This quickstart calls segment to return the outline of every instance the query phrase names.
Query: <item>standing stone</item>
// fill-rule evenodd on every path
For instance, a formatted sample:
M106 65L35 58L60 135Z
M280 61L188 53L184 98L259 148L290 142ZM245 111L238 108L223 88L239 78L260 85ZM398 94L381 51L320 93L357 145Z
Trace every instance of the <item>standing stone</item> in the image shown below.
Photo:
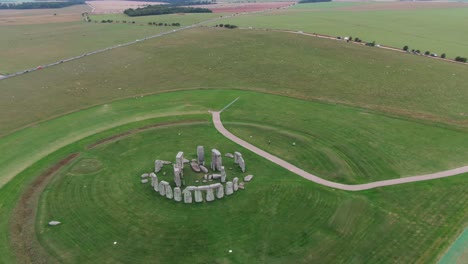
M239 167L240 167L242 172L244 173L246 169L245 166L245 162L243 158L241 156L238 160Z
M198 188L196 189L195 190L195 202L203 202L203 198L201 190Z
M221 169L222 163L222 159L221 154L218 150L214 149L212 149L212 154L211 169L214 171L220 171Z
M174 200L178 202L180 202L182 199L182 195L180 187L175 187L174 190Z
M155 173L156 173L160 172L163 166L164 165L162 160L155 160Z
M176 166L178 165L174 165L174 180L177 187L181 187L181 171L179 167Z
M210 189L207 189L206 194L206 201L209 202L214 200L214 192L212 188L208 188Z
M226 195L230 195L233 194L233 183L229 181L229 182L226 183L226 189L225 193Z
M192 192L187 188L183 191L184 199L184 203L192 203Z
M225 171L225 167L223 166L221 166L221 171L220 169L221 175L221 182L226 182L226 178L227 176Z
M165 188L165 183L169 184L165 181L161 181L159 184L158 190L161 196L165 196L166 195Z
M222 185L218 187L217 190L216 196L219 200L220 199L224 197L224 188Z
M236 191L237 191L239 187L238 184L239 179L236 177L233 179L233 190Z
M202 146L198 146L197 149L197 160L199 165L204 165L205 163L204 151L204 147Z
M182 171L184 167L184 154L181 150L176 156L176 163L177 167L181 169Z
M151 186L154 187L156 183L157 185L158 183L158 179L156 174L154 173L150 173L151 182Z
M173 199L173 192L171 186L168 184L165 185L166 197L169 199Z
M234 152L234 163L237 164L238 164L239 157L240 158L242 157L242 154L239 152Z

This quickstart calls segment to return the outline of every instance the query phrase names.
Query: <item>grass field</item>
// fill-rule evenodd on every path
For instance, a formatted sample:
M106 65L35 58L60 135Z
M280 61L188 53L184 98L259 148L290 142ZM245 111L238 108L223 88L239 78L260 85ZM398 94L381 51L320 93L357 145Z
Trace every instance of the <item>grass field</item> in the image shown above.
M412 49L419 49L423 52L427 50L438 54L446 53L448 58L453 58L457 56L468 56L468 38L467 29L463 26L468 23L467 16L468 8L454 8L419 10L396 10L362 11L334 11L334 9L313 10L303 9L298 5L289 10L267 14L259 14L230 18L224 22L244 27L279 29L297 30L334 36L349 36L356 37L371 42L375 40L379 44L401 48L406 44Z

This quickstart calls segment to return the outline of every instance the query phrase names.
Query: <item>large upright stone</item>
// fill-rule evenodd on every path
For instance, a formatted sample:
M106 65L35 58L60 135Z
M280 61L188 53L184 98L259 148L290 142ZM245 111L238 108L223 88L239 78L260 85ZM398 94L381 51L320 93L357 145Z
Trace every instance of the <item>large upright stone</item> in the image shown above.
M165 196L166 194L165 187L165 183L169 184L165 181L161 181L160 183L159 181L159 185L158 190L161 196Z
M212 149L212 154L211 169L214 171L219 171L221 170L222 162L222 158L221 154L218 150L214 149Z
M234 163L237 164L238 164L239 157L240 158L242 157L242 154L239 152L234 152Z
M226 182L226 177L227 177L226 173L225 168L224 166L221 166L221 171L220 169L221 175L221 182Z
M195 194L195 202L203 202L202 189L201 191L198 187L197 190L196 188L194 192Z
M239 180L236 176L233 180L233 190L236 191L237 191L239 187L238 184Z
M190 189L189 191L187 187L183 192L184 199L184 203L192 203L192 193Z
M160 172L164 164L162 160L155 160L155 173L156 173Z
M181 169L182 171L184 167L184 154L181 150L176 156L176 163L177 167Z
M173 191L170 185L168 183L166 186L165 184L166 197L169 199L173 199Z
M216 198L220 199L224 197L224 186L223 188L222 184L219 183L210 185L215 191L216 189Z
M233 194L233 183L229 181L229 182L226 183L226 189L225 193L226 195L230 195Z
M182 193L180 187L175 187L174 190L174 200L178 202L180 202L182 199Z
M158 185L158 178L156 174L154 173L150 173L151 182L151 186L154 187Z
M215 197L214 196L214 190L212 188L208 188L206 191L206 201L208 202L213 201Z
M197 146L197 161L199 165L204 165L205 163L205 158L204 147L202 146Z
M181 169L175 165L174 166L174 180L177 187L181 187L182 184L181 179L182 178L181 175Z
M246 170L245 162L243 158L241 156L238 160L239 167L240 167L242 172L244 173Z

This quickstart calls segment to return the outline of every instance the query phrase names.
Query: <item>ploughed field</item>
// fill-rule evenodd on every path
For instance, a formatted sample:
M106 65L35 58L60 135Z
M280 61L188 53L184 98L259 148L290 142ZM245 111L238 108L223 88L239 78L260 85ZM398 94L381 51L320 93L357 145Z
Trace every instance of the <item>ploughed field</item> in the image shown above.
M468 216L467 175L353 193L325 188L295 175L237 146L218 133L212 125L208 110L219 110L236 98L241 98L221 115L227 129L240 137L298 166L329 180L346 183L359 183L422 174L466 165L467 120L466 91L461 84L466 82L465 66L333 41L283 33L199 28L124 47L18 77L1 81L0 98L0 148L8 150L0 159L0 222L0 262L28 261L35 259L75 263L100 262L183 262L191 261L237 263L331 262L416 263L436 262L463 228ZM186 205L162 197L140 181L140 175L151 170L156 158L171 159L181 149L192 159L197 145L219 148L223 153L239 150L247 161L247 172L256 175L245 189L212 203ZM49 228L47 221L60 220L62 225Z

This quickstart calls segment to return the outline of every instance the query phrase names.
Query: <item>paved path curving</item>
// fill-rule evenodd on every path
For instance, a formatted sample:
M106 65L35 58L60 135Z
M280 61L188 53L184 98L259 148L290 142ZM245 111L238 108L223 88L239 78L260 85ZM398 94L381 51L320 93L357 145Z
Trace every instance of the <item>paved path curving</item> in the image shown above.
M221 112L216 112L212 111L212 116L215 127L220 133L229 139L243 147L288 170L304 178L319 184L337 189L351 191L358 191L371 189L381 187L414 182L431 180L441 178L453 176L468 172L468 166L458 168L450 170L429 174L409 177L373 182L364 184L350 185L332 182L321 178L305 171L288 162L281 159L239 138L225 129L220 118Z

